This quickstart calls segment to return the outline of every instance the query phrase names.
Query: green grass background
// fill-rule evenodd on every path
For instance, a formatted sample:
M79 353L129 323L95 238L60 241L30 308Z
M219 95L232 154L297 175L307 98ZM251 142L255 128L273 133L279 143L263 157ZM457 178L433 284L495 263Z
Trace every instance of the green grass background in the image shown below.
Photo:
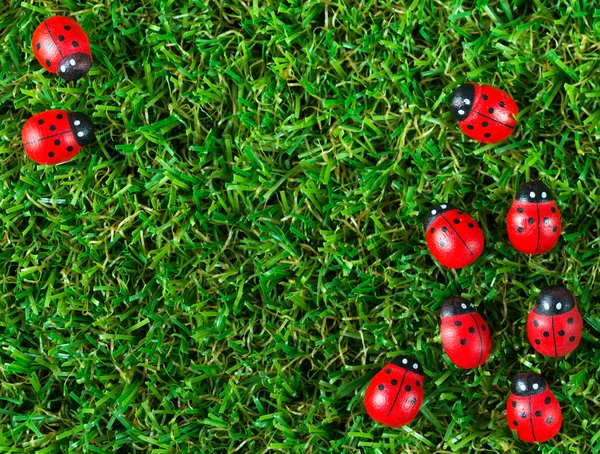
M600 98L600 3L586 0L375 1L167 0L144 1L4 0L0 14L0 453L169 453L282 452L299 453L598 452L600 448L598 253ZM393 355L414 354L425 366L425 401L419 416L407 427L392 430L370 420L361 403L368 381ZM479 145L462 134L445 106L451 90L466 80L496 85L512 94L520 109L518 130L509 140L497 145ZM504 219L518 185L537 177L551 187L563 216L564 232L556 248L541 257L526 257L509 246ZM541 287L563 283L576 294L585 323L585 337L575 353L555 361L535 353L526 339L525 318ZM54 107L92 115L98 140L65 166L41 167L25 157L19 135L24 122L32 114ZM544 374L563 409L564 423L560 434L541 447L518 442L507 427L504 411L512 374L527 369ZM467 209L483 227L487 247L476 264L456 272L441 268L428 253L420 218L430 204L444 200ZM89 33L95 62L89 76L69 84L42 69L30 50L31 36L38 23L52 14L72 15ZM491 325L494 346L489 361L481 368L465 372L450 365L439 338L439 309L444 298L457 294L470 298Z

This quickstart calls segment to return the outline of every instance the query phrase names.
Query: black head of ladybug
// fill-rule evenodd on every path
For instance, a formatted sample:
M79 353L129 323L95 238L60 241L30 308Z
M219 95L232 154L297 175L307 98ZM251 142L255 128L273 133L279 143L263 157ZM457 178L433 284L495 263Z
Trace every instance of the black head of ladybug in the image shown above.
M475 98L475 86L472 84L463 84L456 89L451 96L450 107L451 113L455 120L460 121L464 120L469 114L472 108Z
M512 386L511 390L514 395L521 396L530 396L538 394L544 391L547 387L545 379L539 374L532 372L522 372L514 375L512 381Z
M474 307L464 299L460 297L452 297L445 301L442 306L441 313L442 317L452 316L468 314L475 312Z
M515 200L523 202L534 202L539 203L544 202L548 202L553 200L552 195L549 189L543 184L539 182L530 182L522 185L517 192L515 196Z
M541 315L554 316L563 314L568 312L574 308L576 304L573 294L563 286L551 286L542 290L536 299L535 305L533 310L537 314Z
M418 361L414 358L406 356L401 355L396 357L390 361L394 365L403 368L407 370L418 374L423 376L423 371L422 367Z
M63 58L58 67L57 74L65 80L70 81L78 80L86 74L88 73L92 63L90 56L84 53L73 53Z
M91 143L94 139L94 132L93 123L87 115L76 112L68 113L68 119L76 141L79 146L83 147Z
M432 207L423 218L423 222L426 230L432 222L440 215L444 213L454 209L454 207L448 204L443 204Z

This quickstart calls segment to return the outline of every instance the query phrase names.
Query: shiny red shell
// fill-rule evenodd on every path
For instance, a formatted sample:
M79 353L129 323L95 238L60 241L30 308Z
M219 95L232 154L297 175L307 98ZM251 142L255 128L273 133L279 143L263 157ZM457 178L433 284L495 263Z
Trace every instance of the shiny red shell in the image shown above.
M452 362L457 366L464 369L469 369L477 367L485 363L489 356L492 345L489 328L482 316L478 313L462 298L453 298L444 304L441 317L441 337L444 350ZM449 304L458 306L458 310L449 309ZM464 310L460 310L460 305L464 305Z
M444 205L439 205L430 211L429 218L425 223L426 229L426 239L429 250L438 262L445 267L458 269L469 265L476 261L483 251L484 245L484 236L476 221L468 214L460 210Z
M389 363L373 377L368 386L365 395L364 403L367 413L376 421L393 428L401 427L411 422L419 412L423 399L423 383L424 379L421 367L415 359L407 357L399 357Z
M562 414L559 403L554 395L546 385L545 389L538 393L526 396L521 396L517 395L513 392L510 393L507 403L506 412L508 425L510 429L516 431L518 438L523 441L531 443L542 443L554 437L560 430L562 423Z
M92 58L89 39L87 35L77 22L70 18L62 16L53 16L42 22L35 30L32 39L32 46L34 54L41 65L52 73L57 74L66 80L75 80L80 78L88 72L91 66Z
M40 164L57 164L71 160L79 152L82 147L93 139L93 131L91 122L87 116L77 113L69 113L63 110L50 110L35 115L26 122L22 130L22 139L25 151L30 158ZM76 137L77 133L81 136Z
M515 102L506 92L493 86L467 83L461 86L453 93L450 108L462 131L471 138L484 143L497 143L509 137L515 129L517 123L515 117L518 113L518 108Z

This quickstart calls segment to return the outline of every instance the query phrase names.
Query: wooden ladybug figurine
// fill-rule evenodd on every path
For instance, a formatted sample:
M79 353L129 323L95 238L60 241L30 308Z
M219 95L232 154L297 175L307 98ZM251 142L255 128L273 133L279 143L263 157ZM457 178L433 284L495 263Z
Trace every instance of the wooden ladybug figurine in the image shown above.
M559 432L562 422L562 415L560 407L554 395L549 389L545 379L539 374L532 372L516 373L512 380L512 389L506 406L507 421L510 429L515 430L519 439L532 443L542 443L552 438Z
M33 35L32 42L33 52L37 59L44 68L66 80L71 81L79 79L89 72L92 62L89 38L83 29L73 19L62 16L55 16L47 19L37 27Z
M89 117L81 113L70 113L63 110L50 110L35 115L25 122L22 132L22 140L26 153L31 159L40 164L57 164L71 160L80 150L80 149L94 140L93 125Z
M471 264L479 257L483 250L484 244L484 239L482 231L473 218L464 212L446 204L441 204L430 209L423 220L426 232L426 240L431 253L441 265L451 268L462 268Z
M423 385L424 377L422 367L416 359L405 356L400 356L395 358L373 377L367 388L364 401L367 412L374 420L393 428L401 427L411 422L417 415L423 401Z
M493 86L468 83L460 86L454 91L451 97L450 108L453 117L457 120L460 127L466 135L478 141L486 143L497 143L507 138L513 131L517 124L514 117L518 112L517 106L513 99L505 92Z
M553 199L550 190L543 184L539 182L530 182L521 186L517 192L513 203L507 215L507 230L509 239L512 245L519 251L526 254L541 254L549 251L557 244L562 228L560 212Z
M444 350L454 364L461 368L468 369L477 367L485 363L489 356L492 344L491 343L489 328L485 321L466 300L460 297L453 297L444 302L441 312L441 337Z
M583 322L577 307L576 301L572 293L563 286L551 286L542 290L536 299L534 307L529 314L527 322L527 332L530 343L538 353L551 357L560 357L571 353L579 344L582 336Z

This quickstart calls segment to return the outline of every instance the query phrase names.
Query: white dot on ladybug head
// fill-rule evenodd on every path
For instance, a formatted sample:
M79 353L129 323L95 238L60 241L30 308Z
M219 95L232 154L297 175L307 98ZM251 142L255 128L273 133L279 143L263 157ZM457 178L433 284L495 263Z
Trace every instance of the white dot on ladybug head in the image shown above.
M545 302L547 303L544 303L544 308L547 310L551 309L550 308L550 307L549 303Z
M431 210L431 214L433 215L437 214L437 211L435 210Z
M464 303L461 304L462 309L467 309L467 305Z
M441 206L442 209L446 209L447 207L447 205L443 204Z
M413 369L418 369L418 364L416 363L413 364Z
M535 192L530 192L530 194L529 194L531 198L535 198L536 195Z
M83 137L84 135L84 133L80 131L80 132L77 133L78 138L79 137Z
M470 105L470 100L468 99L464 99L464 101L463 101L465 105Z
M542 198L546 198L547 197L547 193L546 192L542 192L541 196Z
M407 364L408 362L409 361L405 358L403 358L402 362L403 364Z
M520 389L524 391L528 388L527 387L525 384L521 383L520 385Z
M460 115L464 115L465 111L464 113L464 110L460 109L462 110L458 110L458 114Z
M535 382L532 386L533 389L536 390L539 388L539 385L536 383Z
M67 70L67 66L66 65L62 65L64 66L61 66L61 71L64 72Z
M560 302L556 304L556 309L559 310L562 308L562 304Z
M74 59L71 59L69 63L70 63L71 66L75 66L76 62Z
M81 122L79 120L75 120L74 123L75 126L79 126Z

